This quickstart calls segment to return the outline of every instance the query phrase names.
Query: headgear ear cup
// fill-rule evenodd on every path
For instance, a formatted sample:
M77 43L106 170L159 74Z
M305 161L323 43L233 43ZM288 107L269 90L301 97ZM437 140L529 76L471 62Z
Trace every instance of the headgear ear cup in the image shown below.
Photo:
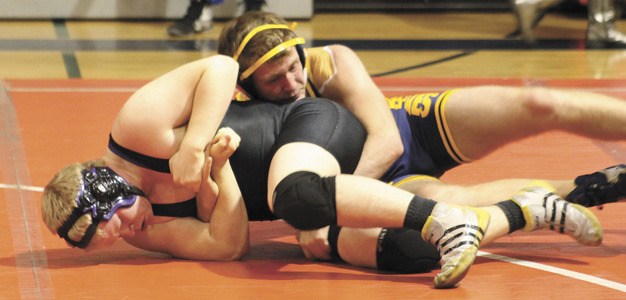
M255 88L252 76L249 77L243 80L237 79L237 83L242 90L246 93L249 98L253 99L257 99L259 98ZM242 71L238 74L241 75Z

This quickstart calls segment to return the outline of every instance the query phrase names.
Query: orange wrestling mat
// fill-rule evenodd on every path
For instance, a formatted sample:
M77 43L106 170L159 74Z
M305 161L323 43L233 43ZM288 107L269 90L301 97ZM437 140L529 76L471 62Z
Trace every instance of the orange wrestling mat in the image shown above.
M42 188L55 172L67 164L99 157L106 148L109 128L118 109L128 96L145 82L140 81L66 80L13 80L0 83L0 257L0 299L90 298L107 299L163 299L406 299L423 298L514 299L548 298L563 299L626 299L626 228L626 209L623 203L606 205L603 210L593 209L604 226L604 244L598 247L585 247L565 236L546 231L511 234L482 249L470 272L457 288L446 290L432 289L432 278L436 272L406 275L386 273L343 265L308 261L300 252L291 229L282 222L256 222L251 225L252 252L242 260L235 262L201 262L176 259L136 249L121 241L106 251L89 253L69 248L63 240L50 233L41 221L39 204ZM551 132L509 145L484 159L455 169L444 176L442 180L458 183L472 183L510 177L569 178L626 161L626 143L594 141L559 132ZM626 80L579 80L461 79L414 79L378 78L377 82L388 96L409 94L482 84L529 85L586 89L626 98Z

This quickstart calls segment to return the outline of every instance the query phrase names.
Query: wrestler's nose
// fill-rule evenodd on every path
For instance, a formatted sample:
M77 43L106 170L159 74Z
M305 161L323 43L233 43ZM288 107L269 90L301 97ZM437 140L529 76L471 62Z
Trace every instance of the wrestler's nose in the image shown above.
M287 74L282 82L283 84L283 89L286 90L294 90L297 86L297 82L295 76L291 75L292 74Z

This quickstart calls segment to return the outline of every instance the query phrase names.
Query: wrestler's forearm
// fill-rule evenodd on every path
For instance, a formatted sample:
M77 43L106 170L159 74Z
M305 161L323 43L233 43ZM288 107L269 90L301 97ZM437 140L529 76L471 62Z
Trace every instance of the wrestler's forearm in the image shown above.
M249 232L247 211L238 185L232 169L229 162L227 160L223 167L213 170L214 181L219 187L219 192L216 204L211 217L210 230L212 238L232 249L234 254L242 255L248 252L249 246Z
M354 174L374 178L380 178L399 156L402 152L401 143L398 143L388 136L381 136L369 135L364 145L362 154Z
M209 143L215 134L223 118L232 98L236 83L236 78L238 67L236 63L230 59L219 56L212 59L206 67L201 77L199 78L192 105L192 109L186 133L181 143L181 148L188 148L199 151L203 151Z
M203 181L200 186L198 193L196 194L196 198L197 218L201 221L207 223L211 222L211 217L217 201L219 192L219 187L210 176L209 172L206 168L211 168L214 166L205 166L205 168L203 171Z

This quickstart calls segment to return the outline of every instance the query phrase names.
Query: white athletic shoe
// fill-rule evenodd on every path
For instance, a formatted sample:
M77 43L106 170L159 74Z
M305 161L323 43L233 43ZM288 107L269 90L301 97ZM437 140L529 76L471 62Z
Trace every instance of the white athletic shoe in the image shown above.
M422 230L422 238L426 241L436 246L441 256L441 272L436 275L433 282L435 288L448 288L452 287L464 278L473 263L481 241L483 238L490 222L490 216L488 212L482 209L459 206L442 203L438 203L429 217Z
M512 198L522 209L526 222L525 231L531 231L546 228L571 236L577 241L582 244L592 246L597 246L601 244L603 237L603 231L600 223L593 213L586 208L580 205L571 203L564 200L547 188L538 186L534 186L523 190Z

